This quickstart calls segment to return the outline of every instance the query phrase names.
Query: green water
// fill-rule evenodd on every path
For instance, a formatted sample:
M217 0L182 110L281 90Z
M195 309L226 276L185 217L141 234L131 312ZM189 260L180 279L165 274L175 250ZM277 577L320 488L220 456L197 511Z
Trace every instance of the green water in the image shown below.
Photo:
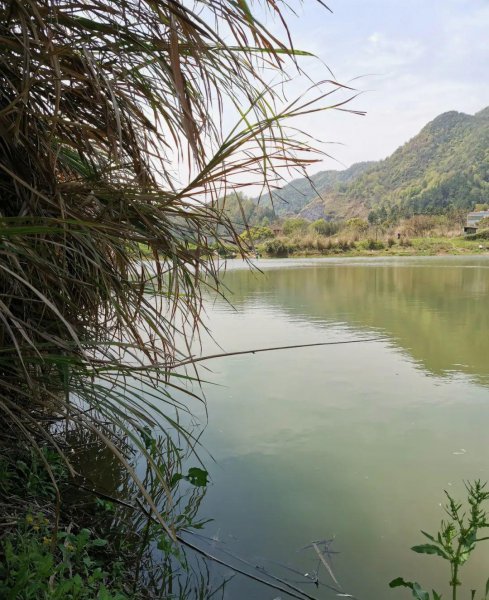
M225 279L233 307L220 300L208 301L206 321L219 345L227 351L273 346L378 337L381 341L230 357L209 362L205 377L214 383L206 387L209 423L201 440L216 462L207 462L212 479L201 515L215 518L205 532L219 540L215 545L294 580L301 578L273 565L267 558L311 572L315 565L312 551L296 552L314 540L334 538L333 570L344 591L364 599L405 598L410 595L387 588L388 581L399 575L417 580L448 595L447 577L442 559L417 555L408 548L423 541L419 529L435 531L442 517L443 489L462 495L464 479L489 478L488 430L489 426L489 262L488 258L453 258L305 260L258 261L263 273L251 273L232 260ZM489 547L476 552L461 576L470 586L482 589L489 574ZM226 597L241 600L287 597L236 577L227 589ZM334 597L333 593L310 585L306 588L320 598ZM216 343L204 340L204 353L216 352Z

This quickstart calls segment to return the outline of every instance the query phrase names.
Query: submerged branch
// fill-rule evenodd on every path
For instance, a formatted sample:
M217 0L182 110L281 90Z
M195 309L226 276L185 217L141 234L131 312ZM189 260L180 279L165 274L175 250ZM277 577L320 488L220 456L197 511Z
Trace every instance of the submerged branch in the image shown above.
M181 534L176 533L175 537L177 542L197 553L205 558L230 569L235 572L266 586L277 590L299 600L318 600L318 598L304 591L287 581L263 570L263 574L276 582L274 583L238 567L220 558L200 547L188 541ZM93 488L77 483L72 483L73 486L91 493L105 500L108 500L125 508L142 513L147 517L149 516L153 522L159 524L159 522L153 515L149 515L147 511L139 500L137 500L138 506ZM247 561L225 550L226 554L252 568L257 568ZM339 596L347 596L353 598L353 596L344 593L339 589L327 585L328 588ZM195 535L191 530L184 528L181 531L188 534Z

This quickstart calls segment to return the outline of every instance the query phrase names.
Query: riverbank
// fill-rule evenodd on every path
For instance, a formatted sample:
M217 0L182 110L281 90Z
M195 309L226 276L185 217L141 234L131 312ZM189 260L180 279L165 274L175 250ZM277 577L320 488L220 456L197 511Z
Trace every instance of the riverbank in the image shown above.
M202 591L201 597L206 598L204 590L210 587L205 568L195 576L188 567L184 546L173 541L141 501L134 501L138 496L138 490L117 458L95 437L72 430L55 434L58 448L72 448L68 463L63 455L53 450L40 437L36 442L36 449L17 445L13 436L3 433L0 449L0 598L7 600L28 600L36 598L91 600L145 600L150 598L169 597L185 600L191 590ZM194 469L191 477L178 472L180 454L168 446L164 437L153 438L148 433L145 439L151 444L153 461L165 466L165 488L158 489L147 469L143 483L152 494L175 537L183 530L202 527L196 514L207 483L204 470ZM171 490L172 500L167 499L166 490Z
M135 557L134 545L128 541L122 546L123 537L117 533L128 534L116 517L115 503L101 501L93 495L74 487L68 469L61 456L40 442L37 451L30 448L17 448L4 436L0 461L1 478L0 502L4 509L0 512L1 537L0 570L0 596L8 600L35 598L64 598L118 600L146 597L133 585ZM126 539L134 539L134 534Z
M316 240L312 242L302 243L298 240L291 240L287 238L277 238L256 246L257 251L261 256L276 257L313 257L342 256L346 257L375 256L439 256L462 255L480 255L489 254L489 241L482 239L469 239L465 237L420 237L418 238L402 238L398 241L390 237L387 241L371 239L357 241L351 240Z

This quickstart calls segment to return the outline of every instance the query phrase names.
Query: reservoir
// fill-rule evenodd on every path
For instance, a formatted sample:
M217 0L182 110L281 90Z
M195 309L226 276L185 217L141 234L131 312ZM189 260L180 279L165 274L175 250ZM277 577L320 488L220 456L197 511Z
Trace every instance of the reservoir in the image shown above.
M212 296L207 299L205 322L213 334L203 339L202 355L271 347L354 340L355 343L265 352L208 360L201 371L207 403L208 423L202 434L203 458L212 480L201 508L201 517L213 519L202 533L213 540L206 547L224 557L234 553L249 564L296 583L318 598L334 598L336 593L301 576L320 567L321 581L337 589L332 577L321 564L310 542L327 540L327 560L342 592L364 599L409 598L408 590L390 590L387 583L399 575L449 596L449 566L439 557L414 554L409 547L426 542L419 530L436 533L443 518L444 489L461 500L465 498L464 481L489 480L489 259L484 257L391 258L258 260L251 272L242 261L229 261L224 279L228 301ZM483 590L489 574L489 547L479 546L460 576L467 589ZM287 598L278 591L263 587L238 575L228 584L224 597L238 600ZM197 417L205 419L205 413L196 409Z

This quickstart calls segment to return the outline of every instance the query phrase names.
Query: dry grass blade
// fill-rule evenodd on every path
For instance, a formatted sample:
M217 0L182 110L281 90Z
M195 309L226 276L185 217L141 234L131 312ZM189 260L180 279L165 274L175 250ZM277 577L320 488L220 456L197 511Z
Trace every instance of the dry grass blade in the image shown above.
M0 393L0 419L3 427L15 426L29 439L50 438L46 419L63 419L82 425L99 436L138 481L121 448L112 439L104 422L110 422L117 430L116 439L125 439L144 454L139 432L148 423L185 433L167 407L186 408L174 395L181 393L186 380L173 369L190 357L176 351L183 337L193 338L199 327L203 288L219 289L219 268L208 256L226 238L241 252L243 242L217 200L222 189L242 186L240 179L265 173L269 181L283 167L302 166L313 158L307 143L287 138L281 120L316 109L316 105L291 103L286 109L275 110L280 95L264 81L264 72L271 67L280 72L306 52L294 49L286 31L287 44L281 41L255 16L253 6L244 1L208 0L191 6L181 1L84 0L14 0L0 3ZM226 136L221 134L223 105L250 106L242 111L239 125ZM175 181L175 164L192 154L192 181L185 185ZM284 21L280 4L267 0L262 5ZM158 509L140 481L140 491L155 514ZM173 526L157 517L170 534ZM186 436L191 447L196 441Z

